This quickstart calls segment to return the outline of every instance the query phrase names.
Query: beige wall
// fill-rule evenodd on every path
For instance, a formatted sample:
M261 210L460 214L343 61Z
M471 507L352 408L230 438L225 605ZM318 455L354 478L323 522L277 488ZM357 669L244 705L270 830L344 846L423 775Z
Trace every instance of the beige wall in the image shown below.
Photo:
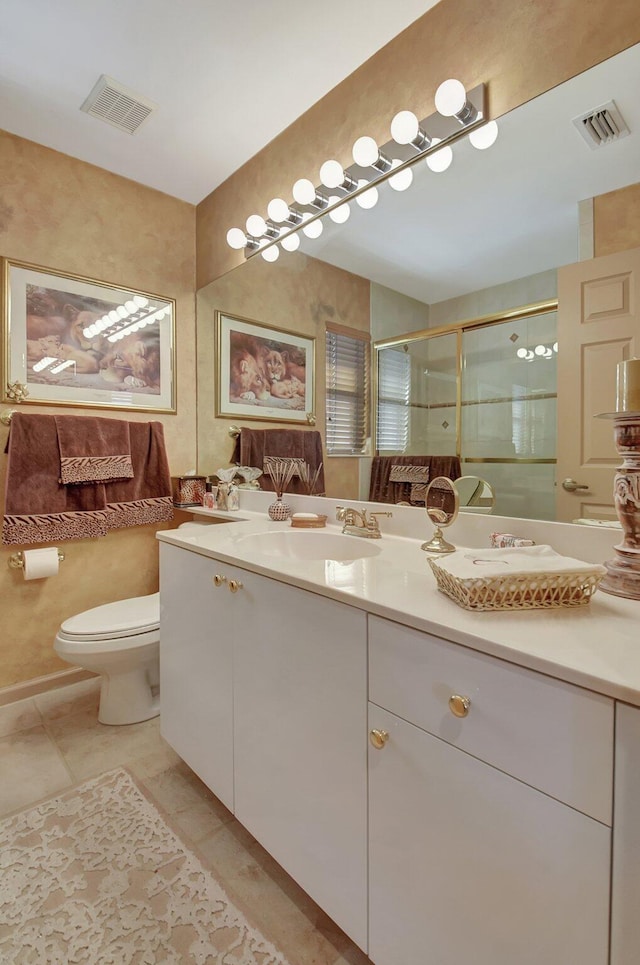
M482 81L488 84L491 117L497 117L640 40L640 4L635 0L526 0L485 0L443 0L388 44L262 150L197 207L198 288L243 262L243 253L232 251L226 244L226 231L233 225L242 226L250 212L263 213L270 198L280 196L290 199L292 183L299 177L308 177L317 184L319 166L326 157L335 157L345 164L351 163L350 148L357 136L367 133L381 142L388 140L390 120L399 109L409 108L422 118L433 111L433 95L441 80L458 76L469 89Z
M215 418L214 323L216 310L315 338L316 403L315 408L317 427L324 439L325 415L325 390L324 371L326 322L332 322L368 332L370 324L370 281L299 253L295 257L268 264L261 258L254 258L239 271L230 272L198 292L198 471L208 474L229 463L233 448L233 441L228 434L229 425L238 421L243 425L252 425L251 419ZM325 458L325 485L328 493L349 498L358 497L358 458ZM278 422L255 422L255 428L276 427Z
M195 465L195 207L23 139L0 132L0 252L2 256L175 298L177 303L177 415L160 415L99 409L81 411L116 418L147 421L158 418L164 425L171 471L176 475ZM154 538L155 526L119 530L102 539L64 542L65 559L56 578L25 583L20 571L8 569L7 560L14 547L0 548L0 597L2 601L0 640L0 688L69 667L56 658L51 643L61 620L88 607L157 590L157 544ZM52 408L32 405L26 411L65 412L63 407ZM0 450L4 450L8 430L0 424ZM6 455L0 455L0 479L4 485Z
M598 257L634 248L640 247L640 182L594 198L594 255Z

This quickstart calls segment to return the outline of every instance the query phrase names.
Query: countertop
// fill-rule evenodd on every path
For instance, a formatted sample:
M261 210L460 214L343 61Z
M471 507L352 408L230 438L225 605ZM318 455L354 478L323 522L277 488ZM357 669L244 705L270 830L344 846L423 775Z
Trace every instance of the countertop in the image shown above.
M341 534L341 526L330 525L322 529L292 529L289 523L272 522L262 508L256 512L257 494L236 514L194 510L195 515L211 518L211 522L227 519L226 525L203 525L158 532L159 540L348 604L397 622L640 707L640 601L627 600L597 591L587 606L523 611L478 612L465 610L438 590L421 543L430 535L422 513L420 530L415 538L385 532L379 541ZM376 550L376 556L346 561L289 559L260 553L247 536L279 531L306 535L307 539L329 533ZM575 541L579 546L584 534L567 524L537 524L539 532L556 534L566 545L553 547L568 555L567 544L571 542L571 530L576 530ZM511 531L526 532L527 521L512 521ZM469 520L469 533L477 531L476 517ZM587 554L570 553L584 560ZM456 524L458 533L466 529Z

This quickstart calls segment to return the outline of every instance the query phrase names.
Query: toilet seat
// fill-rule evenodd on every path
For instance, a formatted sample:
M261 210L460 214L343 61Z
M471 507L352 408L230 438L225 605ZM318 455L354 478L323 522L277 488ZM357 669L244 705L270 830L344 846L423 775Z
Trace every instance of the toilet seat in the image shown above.
M122 600L96 607L73 616L64 621L58 633L59 637L69 642L75 642L81 647L94 641L122 641L123 646L117 649L123 649L127 647L126 639L157 634L159 630L159 592L150 595ZM131 646L138 645L131 639Z

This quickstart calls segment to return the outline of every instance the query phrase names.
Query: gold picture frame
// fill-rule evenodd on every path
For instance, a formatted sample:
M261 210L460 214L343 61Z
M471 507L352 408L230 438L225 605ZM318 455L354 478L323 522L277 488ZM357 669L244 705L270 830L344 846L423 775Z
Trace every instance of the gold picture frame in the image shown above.
M9 401L9 386L18 383L27 390L26 403L108 408L171 413L175 413L175 299L165 297L27 263L2 259L2 401Z
M216 329L216 416L256 420L313 424L315 407L315 338L261 323L217 310L215 319Z

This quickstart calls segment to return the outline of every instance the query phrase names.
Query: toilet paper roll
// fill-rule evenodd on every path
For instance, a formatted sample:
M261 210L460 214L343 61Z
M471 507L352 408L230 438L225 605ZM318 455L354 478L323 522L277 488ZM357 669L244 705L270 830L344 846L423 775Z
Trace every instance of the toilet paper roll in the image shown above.
M23 551L23 575L25 580L31 580L44 578L57 575L59 567L58 547L50 547Z

